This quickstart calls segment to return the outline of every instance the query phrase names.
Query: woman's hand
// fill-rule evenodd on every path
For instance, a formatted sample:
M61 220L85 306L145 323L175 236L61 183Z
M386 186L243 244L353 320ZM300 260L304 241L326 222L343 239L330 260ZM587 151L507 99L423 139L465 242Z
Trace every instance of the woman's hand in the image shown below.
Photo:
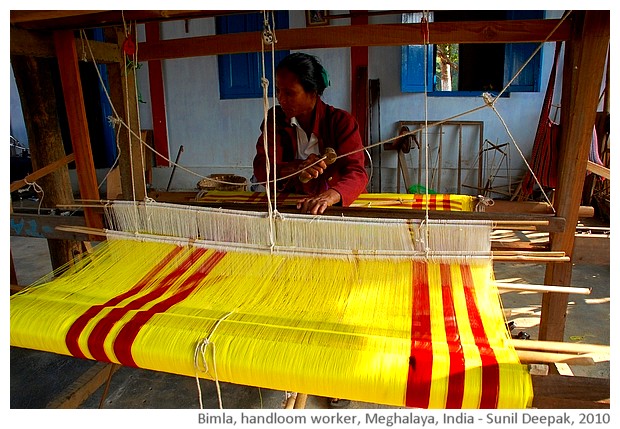
M311 180L316 178L323 173L327 166L326 162L322 159L319 163L317 161L322 158L315 154L310 154L308 158L301 163L298 169L308 168L302 171L299 175L299 179L302 183L306 183ZM317 163L314 165L311 164ZM313 165L310 167L307 166Z
M298 201L297 208L303 213L307 213L316 215L321 214L329 207L341 201L341 196L335 189L328 189L328 190L318 195L304 198Z

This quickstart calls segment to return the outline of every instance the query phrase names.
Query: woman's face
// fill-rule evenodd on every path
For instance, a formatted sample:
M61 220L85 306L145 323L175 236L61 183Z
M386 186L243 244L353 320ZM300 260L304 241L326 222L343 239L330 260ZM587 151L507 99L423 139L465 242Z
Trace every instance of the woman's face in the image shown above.
M315 106L317 97L315 92L306 92L300 83L296 75L285 69L281 69L276 74L276 95L280 105L288 118L296 117L300 118L310 114L313 110Z

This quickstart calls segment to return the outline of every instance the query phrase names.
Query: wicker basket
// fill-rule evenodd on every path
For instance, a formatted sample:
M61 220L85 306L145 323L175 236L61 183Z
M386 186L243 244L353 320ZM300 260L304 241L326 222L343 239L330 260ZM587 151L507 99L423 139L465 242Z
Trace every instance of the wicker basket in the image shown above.
M245 191L247 186L247 182L246 178L232 174L211 174L207 178L200 180L197 184L198 189L206 191L212 190L227 191Z

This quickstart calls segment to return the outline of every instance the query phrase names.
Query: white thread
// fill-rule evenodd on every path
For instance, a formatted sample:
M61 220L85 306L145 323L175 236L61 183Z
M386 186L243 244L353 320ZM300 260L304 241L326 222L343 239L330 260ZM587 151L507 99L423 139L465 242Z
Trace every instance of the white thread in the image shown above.
M265 155L266 182L265 186L267 201L270 226L270 242L272 247L275 246L275 229L273 223L273 209L271 201L271 185L269 180L271 172L271 164L269 159L268 136L268 113L269 109L268 90L269 82L265 75L265 43L264 38L261 38L261 45L262 75L261 82L263 90L263 129L262 133L263 137L263 148ZM274 164L274 195L276 191L275 182L275 175L276 165ZM275 105L274 107L273 115L275 119ZM274 137L274 152L275 150L275 135ZM276 156L272 159L276 162ZM267 28L267 23L265 26L265 32Z
M37 194L41 194L41 196L39 200L39 204L38 206L37 213L38 215L42 214L40 213L42 202L44 198L45 194L43 189L36 181L30 182L26 179L24 179L24 182L29 186L28 189L32 188Z
M425 195L426 199L425 214L425 222L421 223L428 226L429 216L429 158L428 151L429 153L428 134L428 96L427 79L424 78L424 130L424 139L425 167ZM426 27L422 29L424 38L424 47L425 51L424 60L424 70L427 70L427 57L426 52L429 41L429 32L427 11L423 11L422 24ZM428 227L425 232L425 234L428 238ZM425 250L428 255L428 246Z
M206 357L207 348L211 345L212 354L214 377L218 396L219 408L223 408L221 393L217 371L216 362L216 354L215 343L211 342L211 338L220 324L234 312L233 310L222 317L218 320L209 334L209 335L197 344L195 349L194 358L195 375L199 397L200 408L203 409L202 391L201 390L198 374L198 370L208 374L209 370ZM198 358L202 357L202 368L200 368Z

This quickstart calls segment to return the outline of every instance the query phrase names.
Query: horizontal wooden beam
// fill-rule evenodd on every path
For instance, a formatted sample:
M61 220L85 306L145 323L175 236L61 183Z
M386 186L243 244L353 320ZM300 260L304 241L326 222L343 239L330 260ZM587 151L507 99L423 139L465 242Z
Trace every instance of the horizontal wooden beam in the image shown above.
M26 29L39 30L74 30L91 28L122 27L125 23L134 22L139 23L179 20L198 19L222 15L240 14L261 11L239 10L110 10L74 11L63 10L49 11L35 11L27 10L15 11L10 12L10 25Z
M47 404L46 408L51 409L76 409L103 385L121 366L116 364L96 362L91 368L84 373L67 388L60 393L57 397Z
M532 380L534 395L532 407L538 409L579 409L610 408L610 378L604 378L583 377L575 376L565 376L553 374L542 376L532 376Z
M40 215L35 214L11 213L10 218L10 236L16 236L51 239L58 239L80 241L86 241L90 240L88 236L80 233L63 231L57 229L57 227L63 225L68 226L81 227L87 225L83 216Z
M368 24L370 25L327 26L277 30L276 34L278 50L352 47L357 46L395 46L424 44L423 32L426 27L421 24ZM446 22L428 23L430 44L457 43L516 43L567 40L570 35L569 21L564 22L551 34L561 20L544 20L477 21L469 22ZM182 58L261 51L261 32L238 33L167 40L139 42L138 53L140 61Z
M10 23L14 24L37 21L47 21L55 19L77 17L81 17L87 14L91 15L100 12L106 12L102 10L27 10L11 10L10 15Z
M47 32L32 31L11 27L10 30L10 51L11 55L19 55L43 58L51 58L56 57L56 54L52 34ZM95 61L102 64L107 63L118 63L121 59L120 50L117 44L108 43L89 40L88 43ZM80 60L92 61L91 55L85 42L76 37L75 41L77 53L81 56Z
M602 177L608 179L610 179L610 169L600 165L588 160L587 163L587 171L589 171Z

